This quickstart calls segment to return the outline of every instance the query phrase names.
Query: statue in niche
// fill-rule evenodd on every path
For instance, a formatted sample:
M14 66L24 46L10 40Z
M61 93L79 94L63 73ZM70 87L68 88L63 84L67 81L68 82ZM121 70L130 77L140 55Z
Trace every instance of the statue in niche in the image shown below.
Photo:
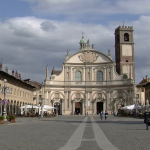
M88 38L87 43L89 46L89 40Z

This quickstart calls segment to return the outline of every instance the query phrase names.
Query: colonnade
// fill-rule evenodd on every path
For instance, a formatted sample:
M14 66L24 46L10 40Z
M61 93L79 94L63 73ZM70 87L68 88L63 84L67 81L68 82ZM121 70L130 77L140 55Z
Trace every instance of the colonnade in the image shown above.
M6 111L9 116L10 114L13 115L13 114L17 115L21 115L22 111L21 113L21 108L19 107L26 105L30 103L18 102L7 102L9 103L4 105L6 105ZM2 103L0 103L0 116L3 115L3 110L4 106L3 108L4 104Z

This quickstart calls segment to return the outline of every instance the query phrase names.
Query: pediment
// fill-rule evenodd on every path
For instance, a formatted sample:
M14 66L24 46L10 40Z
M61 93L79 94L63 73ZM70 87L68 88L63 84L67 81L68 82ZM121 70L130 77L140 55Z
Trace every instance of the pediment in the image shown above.
M113 62L109 57L104 54L97 51L92 51L88 50L90 51L81 51L71 56L70 57L65 63L102 63Z

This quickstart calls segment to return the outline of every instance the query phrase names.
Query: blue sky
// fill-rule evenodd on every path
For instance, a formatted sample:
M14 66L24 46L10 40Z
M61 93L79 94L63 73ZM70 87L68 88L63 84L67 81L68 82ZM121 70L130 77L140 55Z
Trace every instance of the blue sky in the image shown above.
M65 0L0 0L0 53L3 60L3 70L8 67L10 74L13 69L21 73L22 79L29 78L36 81L43 82L45 78L45 73L46 65L49 65L49 73L54 65L57 70L62 70L62 62L64 62L67 49L70 49L70 54L73 54L79 50L79 42L83 31L85 39L90 39L90 42L95 44L95 50L108 54L108 49L110 49L114 60L115 51L114 46L114 31L119 25L123 25L123 21L126 26L134 26L135 55L136 83L140 82L146 75L150 75L149 65L150 65L149 56L150 42L150 28L149 30L150 22L150 0L144 0L140 1L134 0Z

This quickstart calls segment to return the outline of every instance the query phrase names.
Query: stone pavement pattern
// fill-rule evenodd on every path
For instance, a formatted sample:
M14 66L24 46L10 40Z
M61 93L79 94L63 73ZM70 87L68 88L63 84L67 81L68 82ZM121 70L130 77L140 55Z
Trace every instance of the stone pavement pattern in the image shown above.
M16 118L16 124L10 124L0 125L0 150L44 150L42 149L57 150L62 149L66 146L69 141L77 140L73 146L79 146L75 149L80 150L102 150L110 148L109 146L113 146L115 149L124 150L150 150L149 138L150 140L150 130L145 130L145 124L143 124L143 120L139 119L131 118L109 116L107 120L100 120L99 116L91 116L87 117L81 116L60 116L52 118L44 118L40 119L36 118ZM72 150L70 149L64 149L67 150Z

